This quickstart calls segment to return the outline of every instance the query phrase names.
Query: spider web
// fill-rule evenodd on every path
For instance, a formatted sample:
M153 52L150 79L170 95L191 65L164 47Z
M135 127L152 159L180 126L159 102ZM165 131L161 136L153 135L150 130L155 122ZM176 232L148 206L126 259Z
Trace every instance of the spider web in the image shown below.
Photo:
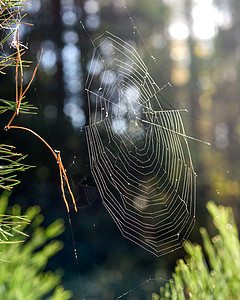
M27 4L20 1L16 1L15 3L10 3L1 1L0 4L0 10L2 19L0 21L0 56L0 60L2 60L6 57L4 57L5 51L8 53L10 51L6 51L9 47L10 44L10 47L16 48L17 36L16 38L17 33L17 29L20 30L21 21L23 17L21 9L22 9L24 4L26 5ZM27 48L24 44L20 44L21 47ZM4 45L6 44L7 46Z
M92 59L88 66L88 75L85 88L88 97L89 119L89 124L86 128L86 133L91 171L101 196L103 204L117 225L123 236L155 255L160 256L178 249L188 237L195 223L196 175L194 171L188 144L181 116L181 110L175 110L167 104L166 97L168 91L172 86L168 83L160 89L150 75L147 67L134 47L113 34L107 32L94 41L94 49Z

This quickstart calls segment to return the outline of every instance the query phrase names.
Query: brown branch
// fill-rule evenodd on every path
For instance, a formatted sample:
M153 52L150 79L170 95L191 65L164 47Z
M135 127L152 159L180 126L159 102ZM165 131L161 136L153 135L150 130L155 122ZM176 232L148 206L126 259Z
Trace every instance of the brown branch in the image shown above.
M19 57L18 51L17 53L17 59L16 64L15 79L15 92L16 104L16 108L17 108L18 102L18 73L19 59L21 59L21 57ZM18 114L17 111L17 109L16 110L16 114Z
M21 56L23 55L20 51L19 34L19 30L17 30L17 38L16 45L17 55L16 60L15 85L16 109L7 125L5 126L4 130L15 129L19 129L27 131L33 134L45 144L52 153L54 157L58 164L61 183L61 188L64 201L68 212L69 212L69 205L67 201L65 192L64 187L64 179L67 186L68 191L70 194L74 207L74 208L77 213L77 208L74 196L71 189L66 172L63 165L60 154L60 151L54 151L50 145L38 134L34 131L26 127L19 126L15 126L11 125L15 118L19 113L21 102L24 96L28 90L31 84L34 79L40 63L43 51L41 51L40 57L37 65L34 70L31 78L25 90L23 90L23 79L24 75L22 61ZM18 89L18 85L19 75L20 77L20 89ZM19 73L19 67L20 69L20 76Z
M6 62L8 62L7 64L0 68L0 70L2 70L7 67L11 65L15 62L17 62L17 58L15 57L10 57L12 58L7 57L3 59L0 63L2 64ZM24 51L19 54L22 56L27 52L25 51Z
M66 197L64 187L64 179L66 183L69 194L70 193L74 208L77 213L77 208L75 199L70 186L67 175L62 162L60 154L60 151L54 151L50 145L38 134L34 131L26 127L16 126L7 126L6 125L5 130L12 129L19 129L27 131L33 134L34 135L44 143L52 153L57 162L59 167L59 171L61 183L61 188L64 201L68 212L69 212L69 206Z
M71 189L68 179L66 172L61 159L60 152L59 150L58 154L59 168L62 176L61 177L61 185L63 186L62 178L64 178L66 182L68 190L70 194L72 201L73 202L75 211L77 212L77 208L74 196L71 190ZM65 194L62 188L63 194L64 197L65 195ZM64 199L65 201L66 203L66 199Z
M21 98L23 98L30 86L35 77L37 71L42 57L43 51L43 49L40 54L40 57L37 65L34 70L33 74L29 82L27 87L25 89L21 96L23 97Z
M2 26L5 22L18 13L22 10L22 8L13 13L1 23Z
M19 30L17 30L17 42L16 46L17 52L17 56L20 68L20 89L19 94L16 98L16 113L18 116L21 103L23 90L23 72L22 61L20 53L19 44ZM17 80L16 82L16 86L18 84ZM16 69L16 73L18 73L17 71ZM16 75L17 77L17 74Z
M9 128L17 115L19 115L20 105L21 107L21 102L24 96L28 90L31 85L31 84L34 79L40 63L42 57L43 51L42 49L39 60L37 65L34 70L31 78L27 86L23 92L23 80L24 74L23 69L21 56L26 52L20 54L19 41L19 31L17 31L17 38L16 47L17 51L15 79L15 89L16 105L16 109L13 115L8 123L5 127L7 129ZM19 72L18 69L20 65L20 92L18 89L18 76Z

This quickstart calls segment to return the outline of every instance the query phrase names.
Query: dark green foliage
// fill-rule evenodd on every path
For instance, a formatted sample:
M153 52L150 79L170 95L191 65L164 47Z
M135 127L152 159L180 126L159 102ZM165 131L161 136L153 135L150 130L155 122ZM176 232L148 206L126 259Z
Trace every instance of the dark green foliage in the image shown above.
M44 272L44 270L50 257L51 257L61 250L63 246L61 242L53 240L64 231L64 226L62 220L57 220L45 229L40 226L44 218L40 213L40 207L31 207L26 211L24 216L21 215L21 210L19 206L15 206L11 209L7 209L8 203L8 198L5 192L0 198L0 299L13 300L35 300L39 299L66 300L71 298L71 293L67 291L60 285L61 279L61 272ZM11 36L13 38L11 43L12 49L10 54L7 52L0 55L0 70L1 74L6 74L2 71L7 67L12 67L16 68L15 83L16 101L0 99L0 114L10 111L14 113L13 117L5 128L8 129L15 116L21 113L25 113L30 114L35 113L35 108L26 102L22 102L26 90L23 92L23 67L28 67L30 62L21 60L21 56L26 51L18 47L26 48L19 43L17 34L20 22L24 16L20 13L23 5L27 4L26 1L12 1L1 1L0 8L0 45L6 44ZM14 152L14 147L3 144L0 147L0 188L6 190L11 190L13 186L19 183L15 176L15 171L23 171L31 167L22 163L25 156Z
M0 188L10 190L15 185L19 183L19 182L16 178L15 172L18 171L24 171L29 168L32 166L30 166L22 163L22 160L26 157L21 154L13 152L14 147L13 146L5 145L0 145Z
M14 101L0 99L0 114L5 113L7 111L13 111L13 113L16 109L16 102ZM22 102L20 107L19 109L20 113L31 114L36 114L36 109L38 108L31 106L33 105L26 103L28 102Z
M62 243L54 239L64 231L64 226L62 220L57 220L45 229L40 226L44 218L40 213L40 208L36 206L28 209L24 214L29 218L20 217L21 211L19 206L15 206L8 211L12 220L12 235L10 225L8 228L8 243L1 242L0 247L0 299L16 300L21 299L28 300L33 300L42 299L48 295L48 299L64 300L72 298L70 291L65 291L63 287L59 285L61 281L61 274L43 271L46 266L48 259L62 249ZM6 220L7 196L3 194L0 200L0 224L2 229ZM24 229L25 235L21 234ZM27 237L26 232L30 235Z
M239 299L240 283L240 244L238 234L238 230L233 217L232 209L227 207L217 206L212 202L208 202L207 208L213 218L213 223L220 233L211 240L205 227L200 229L203 241L205 256L200 245L196 244L194 245L190 242L186 242L184 247L188 255L185 260L181 259L177 263L173 277L165 286L160 288L160 295L153 294L152 300L167 299L200 299L204 300L211 299Z
M20 235L23 236L27 237L28 235L21 230L27 225L30 224L30 220L25 216L9 215L10 214L1 213L6 210L7 198L7 194L3 193L0 199L2 200L0 204L1 209L0 214L0 244L9 244L13 243L22 242L22 238L21 236L21 241L16 241L16 236L20 237Z

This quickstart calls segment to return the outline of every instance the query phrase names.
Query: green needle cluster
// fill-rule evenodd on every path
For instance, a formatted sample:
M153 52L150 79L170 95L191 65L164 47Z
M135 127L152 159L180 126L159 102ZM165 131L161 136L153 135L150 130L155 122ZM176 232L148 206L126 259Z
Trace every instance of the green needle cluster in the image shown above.
M205 228L200 228L200 232L203 240L203 248L199 245L188 241L183 245L187 254L186 259L180 259L177 263L173 277L165 286L160 288L160 294L153 294L152 300L169 299L176 299L213 300L240 299L240 244L237 227L234 221L232 209L228 207L217 206L212 202L207 203L207 209L212 216L214 225L220 233L211 239Z

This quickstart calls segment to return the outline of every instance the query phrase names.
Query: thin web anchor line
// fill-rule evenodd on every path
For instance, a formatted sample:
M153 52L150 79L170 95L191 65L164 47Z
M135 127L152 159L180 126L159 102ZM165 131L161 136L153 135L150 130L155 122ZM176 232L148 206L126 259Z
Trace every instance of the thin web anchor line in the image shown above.
M85 297L84 292L83 283L81 275L79 263L78 258L78 254L75 241L73 230L72 223L70 215L70 213L68 210L68 219L71 235L73 248L74 256L76 262L78 273L79 280L80 284L80 286L83 296L82 300L88 300Z
M148 279L143 282L139 284L135 287L124 293L116 298L116 300L121 299L131 293L143 286L149 283L150 282L154 281L158 281L169 282L169 280L159 277L157 278L153 278L149 277L149 279ZM175 281L172 282L175 284ZM183 287L182 288L183 290Z
M183 109L161 110L154 110L149 107L142 105L142 107L148 109L149 111L144 113L151 113L151 114L174 112L188 112L188 110L183 108ZM102 96L98 94L93 91L89 90L90 89L85 88L85 92L86 91L100 98L116 107L121 108L121 105L117 103L115 103L110 100L109 100L103 96ZM153 95L154 98L157 95Z
M140 118L138 118L138 120L143 122L154 126L163 128L164 129L177 134L188 139L189 139L205 144L210 146L211 144L211 143L204 141L200 139L196 138L190 136L173 130L165 127L158 124L156 124ZM173 110L175 109L171 110L157 110L159 111L150 110L150 112L144 112L146 113L150 113L152 114L174 112L188 112L188 110L186 109ZM103 100L112 104L112 105L120 108L121 107L119 104L115 103L96 93L86 88L85 89L86 91L98 97L103 99ZM148 107L142 106L145 108L149 109Z
M179 132L175 132L177 131L171 129L158 124L153 123L146 120L140 119L140 118L138 119L145 123L150 124L150 125L163 128L163 129L171 132L181 136L185 138L193 140L210 146L211 144L208 142L204 141L200 139L195 138L185 134Z

